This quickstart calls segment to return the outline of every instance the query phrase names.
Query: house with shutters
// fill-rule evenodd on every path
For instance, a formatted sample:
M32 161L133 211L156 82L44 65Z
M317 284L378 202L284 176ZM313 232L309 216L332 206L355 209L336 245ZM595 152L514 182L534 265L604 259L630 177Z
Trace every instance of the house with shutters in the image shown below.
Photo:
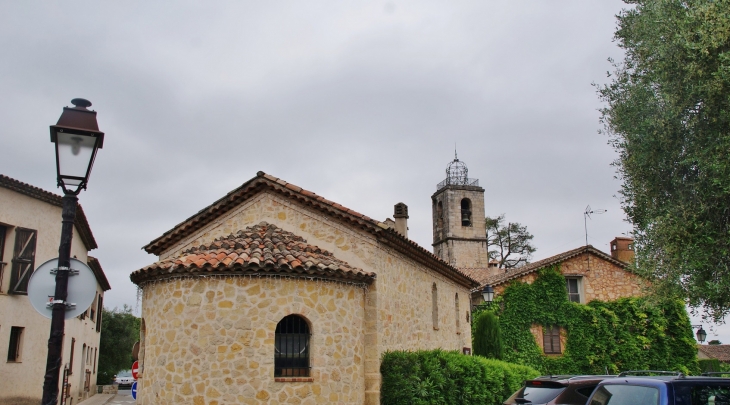
M139 405L193 403L239 404L244 403L297 403L380 404L380 359L384 351L425 349L470 350L471 338L469 294L478 282L407 238L407 206L395 204L394 219L378 221L276 177L258 171L256 176L145 245L144 250L159 257L155 263L133 272L130 278L142 291L142 321L139 356L138 401Z
M51 320L37 313L27 297L28 282L34 270L43 263L58 256L61 226L61 213L62 201L60 196L0 174L0 403L12 403L19 398L41 401ZM99 261L87 253L98 246L80 205L77 212L72 241L72 256L88 264L94 273L97 281L94 303L79 317L66 321L63 344L62 375L67 377L67 386L60 382L59 391L63 393L67 404L72 404L96 392L95 388L104 294L110 287Z

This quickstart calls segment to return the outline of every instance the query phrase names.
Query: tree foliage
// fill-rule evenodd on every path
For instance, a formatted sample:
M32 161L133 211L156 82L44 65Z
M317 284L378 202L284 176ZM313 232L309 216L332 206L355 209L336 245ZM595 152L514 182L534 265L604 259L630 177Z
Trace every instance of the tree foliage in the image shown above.
M502 359L503 353L503 344L501 335L501 331L498 318L493 311L482 311L474 320L475 324L473 340L473 350L475 355L479 355L487 358Z
M531 243L533 235L528 232L525 226L518 223L510 223L504 224L505 215L503 214L495 218L486 217L485 221L487 230L488 248L488 252L490 260L497 260L499 268L511 268L518 267L527 263L536 249Z
M730 0L624 0L633 6L619 13L615 40L625 52L624 61L617 63L610 83L599 88L600 97L608 104L602 111L602 121L610 142L619 155L615 163L618 176L623 182L621 191L623 208L635 228L638 267L644 270L661 296L673 293L686 299L693 308L702 307L717 320L730 312L730 227Z
M122 309L115 308L111 310L104 308L103 311L99 353L99 364L97 378L97 384L111 384L114 376L120 371L130 369L133 363L132 354L133 345L139 340L140 332L140 319L132 314L132 309L125 304Z

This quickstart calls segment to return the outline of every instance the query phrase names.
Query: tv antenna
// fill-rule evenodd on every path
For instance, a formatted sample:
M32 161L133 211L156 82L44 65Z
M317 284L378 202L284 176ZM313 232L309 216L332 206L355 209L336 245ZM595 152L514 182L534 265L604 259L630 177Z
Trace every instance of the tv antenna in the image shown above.
M602 214L608 211L605 209L592 209L589 204L585 209L584 214L584 224L585 234L586 246L588 245L587 232L587 219L591 219L591 214Z

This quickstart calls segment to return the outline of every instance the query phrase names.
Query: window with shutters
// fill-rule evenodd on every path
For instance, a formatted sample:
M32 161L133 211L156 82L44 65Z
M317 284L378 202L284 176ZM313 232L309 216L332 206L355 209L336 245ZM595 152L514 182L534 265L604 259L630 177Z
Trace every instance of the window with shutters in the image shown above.
M281 320L277 325L275 331L275 377L309 377L310 373L310 331L308 323L303 317L296 315L288 315Z
M562 353L560 345L560 328L556 326L552 326L548 327L543 327L543 348L545 354L558 354Z
M11 279L9 293L14 294L27 294L27 288L30 277L34 269L34 262L36 246L37 231L23 228L17 228L15 234L15 244L13 254L11 273Z
M22 340L24 329L23 327L19 327L13 326L11 329L8 351L7 362L20 362L21 360Z
M0 293L2 293L2 289L6 263L4 259L5 242L7 233L7 226L3 225L0 225Z

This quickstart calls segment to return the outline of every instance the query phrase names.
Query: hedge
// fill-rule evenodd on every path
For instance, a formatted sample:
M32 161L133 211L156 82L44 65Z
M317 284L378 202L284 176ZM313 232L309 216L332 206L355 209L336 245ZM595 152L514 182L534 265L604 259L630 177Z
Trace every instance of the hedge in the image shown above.
M481 357L464 355L458 352L434 350L430 351L392 351L383 354L381 364L382 383L381 388L381 405L464 404L491 404L498 405L521 387L524 380L537 377L540 373L532 368Z

